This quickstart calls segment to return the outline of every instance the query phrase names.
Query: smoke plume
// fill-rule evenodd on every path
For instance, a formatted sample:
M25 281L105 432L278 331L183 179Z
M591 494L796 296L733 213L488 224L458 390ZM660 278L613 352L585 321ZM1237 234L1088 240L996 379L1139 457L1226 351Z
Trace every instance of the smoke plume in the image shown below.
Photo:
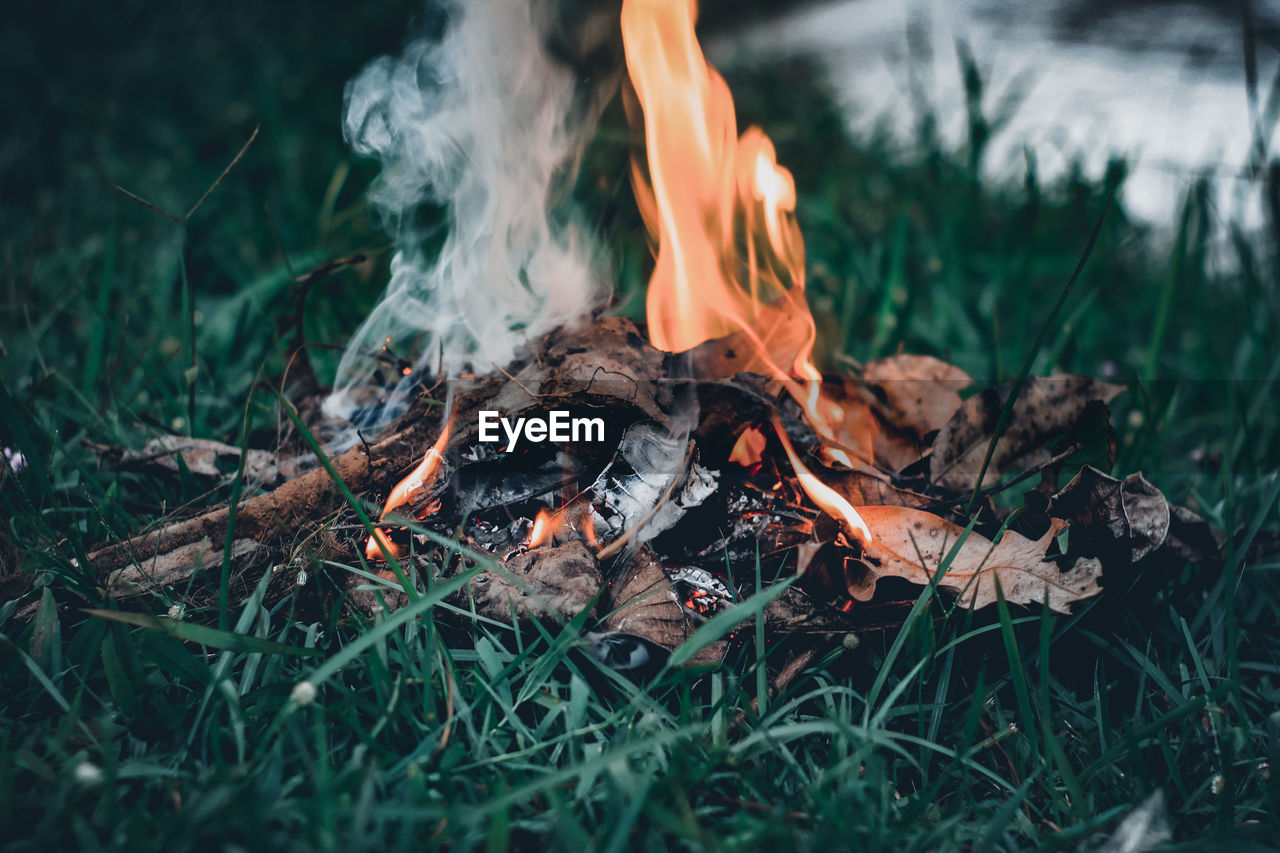
M441 35L416 40L398 57L379 57L347 84L343 133L355 152L378 159L382 171L370 191L370 201L396 242L387 288L344 352L326 412L365 427L384 423L404 409L408 390L423 376L453 376L462 371L486 372L510 361L520 344L576 317L599 302L598 250L565 203L580 157L608 94L601 85L581 85L572 69L552 58L547 46L554 16L548 0L447 0L441 4L447 19ZM444 209L444 226L423 227L431 212ZM391 354L412 364L411 372L396 364ZM578 44L571 49L585 52L592 45Z

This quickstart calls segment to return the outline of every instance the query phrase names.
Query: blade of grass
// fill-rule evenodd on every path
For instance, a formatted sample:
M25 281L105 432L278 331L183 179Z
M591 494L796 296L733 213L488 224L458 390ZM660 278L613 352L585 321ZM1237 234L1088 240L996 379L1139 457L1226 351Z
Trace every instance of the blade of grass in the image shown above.
M286 414L304 438L348 504L354 511L369 535L378 545L389 566L400 582L403 590L411 601L415 601L420 595L415 587L411 584L400 563L388 547L383 537L377 536L375 527L364 507L341 478L313 435L303 422L292 404L278 389L276 394Z
M720 612L698 628L673 652L668 661L667 668L679 667L691 660L699 651L727 635L737 626L761 613L768 604L779 596L796 580L796 575L774 584L744 601Z
M288 655L310 657L318 655L318 650L283 644L253 636L187 622L161 618L142 613L96 609L85 609L88 615L135 626L169 635L188 642L230 651Z
M228 505L228 514L220 574L218 599L219 627L224 630L229 629L230 619L229 603L230 585L231 558L234 542L234 525L246 473L249 429L250 406L252 399L252 389L246 401L239 441L239 459Z
M467 584L481 569L477 566L464 571L447 581L434 586L416 600L396 610L394 614L344 647L309 674L305 680L318 687L361 654L400 627L427 611L434 605Z
M96 321L91 324L90 339L82 375L81 390L86 396L91 395L101 368L106 331L108 324L106 318L110 294L114 278L117 241L114 226L107 237L102 273L99 282L95 307Z
M972 519L945 557L941 560L937 571L933 573L929 584L922 589L911 609L908 613L880 667L871 688L868 692L864 708L863 724L864 728L869 727L871 708L875 705L895 662L900 654L915 623L926 609L936 594L938 584L944 577L951 564L959 553L960 549L973 529L976 519ZM926 562L921 558L922 565Z

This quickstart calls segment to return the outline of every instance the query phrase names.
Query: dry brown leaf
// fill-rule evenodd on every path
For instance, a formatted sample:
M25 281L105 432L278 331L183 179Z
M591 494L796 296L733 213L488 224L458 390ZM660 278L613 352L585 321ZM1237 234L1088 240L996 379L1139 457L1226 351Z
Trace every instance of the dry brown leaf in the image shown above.
M1037 541L1007 530L998 544L971 532L960 547L938 585L956 594L962 607L982 608L997 601L996 580L1009 603L1026 604L1044 603L1047 594L1050 609L1069 614L1071 603L1100 594L1101 565L1096 559L1082 558L1064 573L1046 554L1055 536L1068 526L1063 520L1053 519L1049 530ZM920 585L927 585L965 530L931 513L902 507L874 506L857 510L872 532L873 541L864 547L861 572L849 573L847 580L850 596L859 601L870 601L880 577L898 577Z
M1070 429L1085 412L1091 401L1110 402L1124 387L1081 376L1064 375L1051 377L1029 377L1023 386L986 472L983 485L990 485L1007 473L1046 463L1052 456L1051 439ZM934 483L946 489L965 491L974 488L992 435L1011 387L1005 385L987 390L966 400L937 435L933 443L929 469Z
M513 557L505 562L506 573L486 570L478 574L470 583L470 593L480 615L499 620L510 619L512 612L521 620L547 617L566 623L589 606L603 585L603 579L597 559L581 541L573 541L564 545L538 548Z
M671 582L659 561L646 549L641 549L627 568L623 576L612 584L616 589L603 604L607 614L602 622L605 630L633 635L670 651L681 645L704 620L694 615L680 604ZM723 641L718 641L700 650L689 663L694 666L714 663L722 659L728 645Z
M868 362L862 370L864 380L882 391L889 410L888 415L891 424L895 429L908 431L921 438L928 433L942 428L962 404L959 392L973 383L966 371L931 356L900 354Z
M1171 520L1170 507L1162 494L1139 473L1117 480L1090 466L1085 466L1067 486L1050 499L1049 513L1072 520L1085 540L1107 552L1113 544L1123 549L1125 559L1135 562L1163 545L1168 534Z
M1213 562L1221 557L1220 544L1205 521L1186 508L1170 504L1162 493L1138 472L1119 480L1087 465L1059 492L1050 499L1047 512L1070 520L1078 533L1072 537L1072 551L1131 564L1157 551L1198 563Z

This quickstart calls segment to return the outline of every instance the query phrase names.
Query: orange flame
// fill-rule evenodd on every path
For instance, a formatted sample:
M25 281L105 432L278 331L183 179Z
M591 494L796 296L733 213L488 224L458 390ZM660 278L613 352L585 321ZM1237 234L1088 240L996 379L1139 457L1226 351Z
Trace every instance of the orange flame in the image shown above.
M539 510L532 527L526 547L531 549L550 542L554 534L563 525L563 519L544 508Z
M753 426L744 430L733 447L728 460L740 465L745 468L754 469L761 464L767 441L765 436L761 430Z
M850 432L844 422L853 413L822 395L821 374L811 361L817 328L804 296L804 244L795 216L796 192L792 173L777 163L774 145L759 128L751 127L738 137L734 103L726 82L706 61L694 33L697 12L695 0L623 0L621 24L628 71L643 121L646 158L632 160L632 181L639 209L658 250L646 302L650 339L656 348L677 353L730 334L740 335L752 347L760 365L800 403L816 433L826 442L826 457L854 467L842 437ZM798 476L813 499L858 530L867 531L850 504L805 469L783 437Z
M628 69L643 116L647 164L633 159L632 179L641 213L658 246L656 267L646 296L651 341L660 349L677 352L736 331L744 332L770 362L774 362L759 331L761 310L777 300L786 299L807 324L793 367L806 362L814 340L813 321L803 303L803 241L794 220L795 188L790 172L777 165L772 142L756 127L737 137L733 99L723 78L705 61L694 32L695 6L690 0L624 0L622 11L622 29ZM775 373L786 376L792 371L774 365Z
M379 522L384 521L392 511L410 502L415 494L431 485L438 475L452 426L452 418L449 419L435 443L426 453L418 466L392 489L379 516ZM399 560L404 550L393 544L383 531L377 530L366 542L365 557L370 560L384 560L383 547ZM426 517L440 508L437 501L429 506L420 517Z
M801 485L812 500L822 509L834 518L843 520L851 531L860 537L864 543L870 543L872 539L869 529L854 507L842 496L809 471L799 458L781 423L775 417L774 424L775 430L794 469Z
M628 70L643 117L646 160L632 159L632 180L640 212L657 247L656 266L648 288L646 305L650 339L656 348L677 353L735 332L744 337L767 372L785 385L805 411L818 434L829 444L839 444L839 426L847 413L821 394L821 375L811 360L817 328L804 296L804 244L795 216L796 192L792 173L777 163L774 145L760 129L752 126L738 138L733 98L725 81L706 61L695 36L696 4L691 0L623 0L622 30ZM847 462L849 457L836 448L834 457Z

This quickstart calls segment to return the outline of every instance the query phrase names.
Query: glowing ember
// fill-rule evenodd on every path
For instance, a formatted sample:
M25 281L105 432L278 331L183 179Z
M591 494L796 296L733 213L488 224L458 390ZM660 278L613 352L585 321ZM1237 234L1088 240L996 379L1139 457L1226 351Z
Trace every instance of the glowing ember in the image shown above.
M452 418L446 424L436 442L426 453L421 463L405 478L393 488L384 505L379 521L384 521L392 511L408 503L415 494L430 485L438 475L452 425ZM404 551L389 540L383 531L377 530L366 542L366 558L370 560L384 560L381 543L397 560ZM439 509L439 502L429 505L419 517L425 517Z
M730 453L729 460L751 470L758 468L761 464L767 440L762 431L756 427L750 427L741 434Z
M799 458L790 440L780 422L774 419L774 427L801 485L814 503L834 518L843 520L851 531L859 536L864 543L870 543L872 539L869 529L852 505L841 495L810 472Z
M821 395L821 375L811 361L817 330L804 296L804 245L795 217L796 193L792 174L777 163L774 145L760 129L751 127L738 138L733 100L725 80L705 61L695 34L696 4L691 0L623 0L622 29L628 70L643 117L646 160L633 160L632 177L638 205L658 252L647 295L647 317L651 341L657 348L676 353L733 333L744 338L769 376L782 382L803 407L817 434L831 447L831 458L853 467L840 439L846 410Z

